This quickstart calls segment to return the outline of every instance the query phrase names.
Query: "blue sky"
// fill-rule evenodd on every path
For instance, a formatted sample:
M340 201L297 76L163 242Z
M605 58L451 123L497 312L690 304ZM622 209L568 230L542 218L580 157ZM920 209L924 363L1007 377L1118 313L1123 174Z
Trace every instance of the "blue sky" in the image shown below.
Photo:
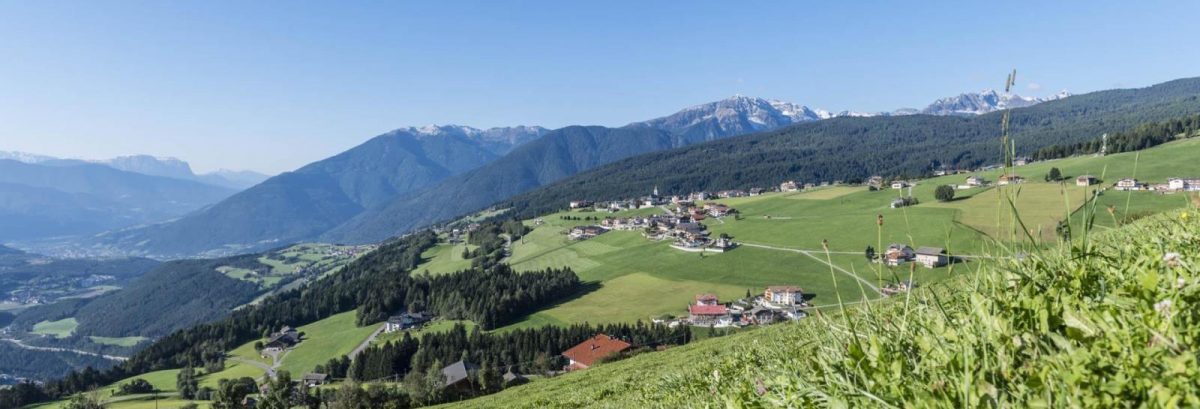
M1043 96L1064 88L1077 93L1116 87L1135 87L1200 74L1200 53L1194 52L1200 33L1200 2L855 2L570 2L557 1L471 2L14 2L0 2L0 149L89 158L141 153L184 158L200 170L227 168L280 172L335 154L382 132L403 126L452 123L483 127L523 124L557 127L574 124L622 125L738 93L784 100L832 110L876 111L922 106L936 98L1001 85L1007 69L1019 69L1019 93Z

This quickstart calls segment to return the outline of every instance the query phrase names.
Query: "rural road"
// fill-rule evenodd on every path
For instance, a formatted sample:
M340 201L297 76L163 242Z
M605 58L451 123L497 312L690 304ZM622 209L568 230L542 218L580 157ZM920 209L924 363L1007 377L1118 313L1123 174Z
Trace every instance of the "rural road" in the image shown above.
M348 355L349 359L354 359L357 355L370 346L370 345L385 328L385 324L381 324L378 328L352 351Z
M120 356L108 355L91 352L67 348L51 347L43 347L28 345L17 339L5 338L0 338L0 340L7 341L15 345L20 348L32 350L55 352L66 352L103 358L105 359L117 361L125 361L129 358Z
M263 370L265 375L270 379L275 379L276 372L274 367L261 362L241 358L237 357L230 357L229 360L236 362L245 364L257 367ZM276 360L275 366L278 366L278 362Z

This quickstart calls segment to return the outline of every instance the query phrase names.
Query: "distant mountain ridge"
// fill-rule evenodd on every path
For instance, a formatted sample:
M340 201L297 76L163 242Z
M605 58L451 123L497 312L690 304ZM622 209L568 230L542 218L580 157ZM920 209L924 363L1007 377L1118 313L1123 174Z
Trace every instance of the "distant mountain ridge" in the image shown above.
M976 93L965 93L957 96L938 99L920 112L925 114L936 115L979 115L1009 108L1021 108L1068 97L1072 95L1065 90L1045 98L1025 97L1014 94L1003 94L991 89L986 89Z
M173 218L223 199L235 192L231 189L190 181L123 171L108 166L83 162L47 162L33 164L0 158L0 240L25 240L67 235L93 234L112 229Z
M145 175L166 177L197 182L232 189L243 189L261 182L270 176L256 172L247 170L234 171L221 169L217 171L201 174L194 173L189 163L176 158L145 155L130 155L101 160L66 159L43 155L13 151L0 151L0 159L7 159L29 164L49 165L102 164L116 169Z
M742 96L689 107L670 115L616 128L592 127L568 127L552 131L537 126L481 129L457 125L406 127L384 134L346 152L271 179L218 204L172 222L104 235L101 246L113 246L138 255L224 255L256 250L292 242L315 239L338 242L364 242L381 240L417 227L476 210L503 199L630 156L834 118L904 115L919 112L901 109L892 113L833 112L792 103Z
M483 130L462 126L451 125L402 128L377 136L345 152L269 179L216 204L171 222L107 233L97 239L102 245L114 247L129 253L165 257L232 254L263 249L297 241L310 240L336 227L368 209L383 206L401 196L489 163L524 143L542 136L547 131L540 127L514 127Z

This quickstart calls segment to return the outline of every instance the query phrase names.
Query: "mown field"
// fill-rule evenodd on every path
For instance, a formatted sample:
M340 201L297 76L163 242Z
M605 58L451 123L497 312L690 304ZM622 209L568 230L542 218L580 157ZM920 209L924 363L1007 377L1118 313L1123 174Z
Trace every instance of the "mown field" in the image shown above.
M467 408L670 407L1066 407L1192 407L1200 405L1196 306L1200 301L1200 270L1193 261L1200 255L1195 239L1200 233L1200 220L1195 209L1148 218L1129 226L1091 236L1094 252L1053 248L1032 254L1029 261L976 266L958 277L898 298L832 311L799 322L766 327L605 364L443 407Z
M868 191L865 187L835 186L800 192L716 200L738 209L739 216L703 221L714 235L726 233L745 245L725 254L687 253L671 249L667 243L648 242L637 232L610 232L583 242L569 241L563 233L572 226L596 223L600 218L664 213L656 208L611 213L583 211L558 212L525 222L535 230L513 244L510 264L522 270L569 266L584 280L597 284L597 289L530 316L508 328L587 322L593 323L643 320L662 315L680 315L696 293L713 292L725 300L743 296L747 290L758 293L764 285L797 284L816 296L814 305L833 305L839 292L846 303L878 296L869 286L861 289L855 275L878 287L899 280L915 279L919 283L932 283L952 277L971 264L984 263L1005 243L1025 239L1013 214L1039 242L1033 247L1053 245L1058 239L1054 228L1069 215L1075 223L1083 216L1079 206L1098 189L1097 207L1114 206L1117 221L1124 215L1156 212L1188 205L1187 195L1161 195L1150 192L1121 192L1103 189L1122 177L1135 177L1144 182L1161 183L1170 177L1189 176L1188 169L1200 176L1200 170L1193 162L1200 154L1200 140L1185 140L1138 152L1040 162L1014 168L1013 172L1028 179L1022 184L957 190L955 200L940 203L933 195L937 185L962 185L969 173L920 180L911 190L921 204L897 209L890 208L891 201L909 190ZM946 248L951 254L963 256L969 263L934 269L907 266L888 268L867 262L863 254L866 247L884 248L891 243ZM422 268L434 273L453 271L466 265L459 249L447 245L430 251ZM1103 182L1089 187L1074 186L1073 177L1084 174L1097 175ZM1067 183L1044 182L1044 177L1053 166L1059 168ZM1097 216L1096 225L1112 227L1114 218L1105 212ZM1001 170L974 173L994 182ZM831 254L825 255L822 244L827 243Z

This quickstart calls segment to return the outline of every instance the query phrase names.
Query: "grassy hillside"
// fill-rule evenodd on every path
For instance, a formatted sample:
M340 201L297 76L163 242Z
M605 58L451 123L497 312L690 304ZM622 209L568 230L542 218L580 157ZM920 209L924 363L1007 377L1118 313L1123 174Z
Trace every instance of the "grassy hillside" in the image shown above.
M866 261L862 251L868 246L880 248L892 243L945 247L952 253L976 261L994 249L990 239L1010 240L1016 237L1008 201L997 200L1012 194L1023 224L1045 245L1056 243L1055 226L1071 214L1076 222L1083 217L1079 209L1090 192L1107 187L1122 177L1137 177L1140 181L1161 183L1170 177L1200 174L1191 161L1200 155L1200 139L1186 139L1139 152L1060 159L1017 167L1014 171L1029 181L1019 185L956 190L956 200L941 203L933 197L936 186L963 184L967 175L954 175L920 180L912 191L921 204L898 209L888 207L892 199L908 192L889 189L872 193L864 187L836 186L795 193L778 193L752 197L716 200L738 209L740 216L704 221L713 234L727 233L746 245L726 253L704 255L673 250L667 242L652 242L633 231L613 231L585 241L571 241L563 234L571 226L596 223L585 219L664 213L658 208L631 210L613 214L581 211L553 212L524 222L535 229L512 246L512 255L507 261L517 269L528 271L552 267L571 267L584 280L600 284L596 290L530 316L508 328L530 327L551 324L625 322L667 314L680 315L694 294L712 292L724 299L736 298L767 285L794 284L817 296L811 301L819 307L836 304L835 289L847 303L879 296L872 288L912 277L919 283L931 283L958 275L971 263L934 269L884 268ZM1106 190L1099 196L1098 207L1116 206L1114 217L1102 212L1096 222L1105 229L1127 215L1188 206L1188 195ZM427 252L421 269L434 273L454 271L465 263L460 254L446 245ZM1100 186L1076 187L1071 179L1065 184L1043 182L1044 176L1055 166L1066 178L1090 173L1104 179ZM976 173L995 182L1001 170ZM823 239L833 253L821 253ZM876 225L879 214L885 218L882 228Z
M929 287L902 297L831 313L796 323L769 327L612 363L452 405L456 407L718 407L831 406L1036 407L1146 405L1151 407L1200 405L1198 379L1200 272L1193 260L1200 258L1200 217L1193 208L1185 213L1159 216L1095 237L1087 247L1045 251L1027 259L974 269L944 285Z

